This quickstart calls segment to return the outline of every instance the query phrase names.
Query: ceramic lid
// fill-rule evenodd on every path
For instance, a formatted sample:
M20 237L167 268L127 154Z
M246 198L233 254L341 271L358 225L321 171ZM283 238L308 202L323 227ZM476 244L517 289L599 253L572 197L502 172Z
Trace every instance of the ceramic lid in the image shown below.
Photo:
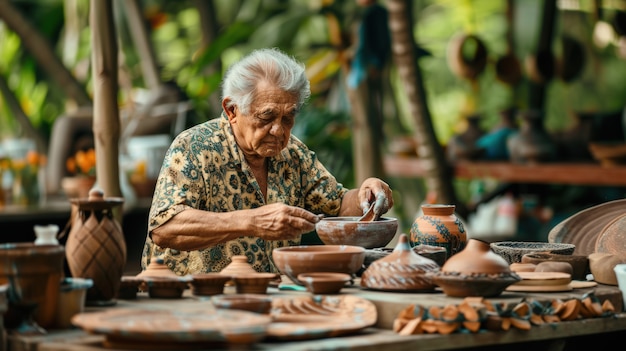
M373 262L363 273L361 279L361 285L370 289L400 291L413 291L432 290L435 286L430 278L424 273L438 271L440 267L435 261L417 254L411 249L408 238L406 234L401 234L397 244L392 253L385 257Z

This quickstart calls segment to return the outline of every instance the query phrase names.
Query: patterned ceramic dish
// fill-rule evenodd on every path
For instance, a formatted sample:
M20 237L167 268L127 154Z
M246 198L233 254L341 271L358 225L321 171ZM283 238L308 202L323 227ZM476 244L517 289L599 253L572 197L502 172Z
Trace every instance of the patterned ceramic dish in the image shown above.
M503 242L494 242L490 244L492 250L506 259L509 264L516 263L520 263L523 255L530 253L534 253L545 252L569 255L573 254L576 246L574 244L562 243L534 242L501 241Z

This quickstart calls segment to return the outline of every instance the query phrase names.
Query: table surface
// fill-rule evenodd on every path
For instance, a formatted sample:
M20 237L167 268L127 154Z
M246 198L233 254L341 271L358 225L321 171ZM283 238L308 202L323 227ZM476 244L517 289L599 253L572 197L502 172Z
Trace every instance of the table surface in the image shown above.
M534 326L528 331L512 329L508 331L482 331L478 333L457 333L448 335L430 334L402 336L391 331L393 321L400 311L413 304L428 306L436 305L459 304L464 299L448 297L441 292L421 293L385 292L361 289L356 286L342 289L341 294L349 294L368 299L376 305L378 313L378 321L376 325L353 335L302 341L274 342L265 342L257 343L245 349L286 351L295 350L351 350L355 351L376 350L435 350L472 348L535 342L549 343L576 336L626 331L626 313L619 312L610 317L581 319L573 321ZM78 329L50 330L46 336L9 336L9 351L105 351L119 351L123 350L103 346L104 336L90 334ZM593 292L602 301L608 298L620 312L623 309L622 294L616 286L599 285L593 288L576 289L565 292L543 293L522 293L505 291L501 296L488 299L493 302L517 302L527 299L545 300L579 298L586 293ZM181 299L152 299L145 293L139 293L136 300L119 300L113 307L86 307L85 313L111 308L170 308L175 310L198 303L199 297L194 297L188 289ZM269 296L288 297L308 295L308 292L268 288ZM225 293L234 293L234 287L226 287ZM214 345L206 349L215 349Z

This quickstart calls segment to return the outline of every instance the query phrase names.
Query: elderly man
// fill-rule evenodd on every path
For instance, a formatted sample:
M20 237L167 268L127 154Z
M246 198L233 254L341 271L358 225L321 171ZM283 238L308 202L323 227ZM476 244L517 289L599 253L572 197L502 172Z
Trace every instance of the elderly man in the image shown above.
M163 257L166 264L179 275L207 272L219 272L230 263L233 255L245 255L254 269L260 272L278 272L272 261L273 248L299 244L301 235L313 231L321 216L359 216L373 203L376 214L384 214L393 206L392 191L386 183L376 178L366 179L358 189L347 189L323 166L312 151L291 133L299 111L310 95L310 86L303 65L277 49L261 49L253 52L229 68L222 83L222 116L195 126L179 134L172 143L165 157L158 179L149 216L148 233L142 257L142 269L146 268L152 257Z

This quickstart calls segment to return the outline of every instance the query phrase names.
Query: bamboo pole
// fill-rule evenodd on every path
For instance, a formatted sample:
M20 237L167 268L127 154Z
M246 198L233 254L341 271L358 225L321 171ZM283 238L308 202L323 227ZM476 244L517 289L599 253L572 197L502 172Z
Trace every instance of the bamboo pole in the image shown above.
M117 101L118 81L118 50L115 29L113 19L113 13L112 0L91 0L90 7L91 38L92 46L92 73L94 88L94 112L93 129L97 163L96 168L96 174L98 185L103 191L105 196L122 196L119 175L119 159L120 119ZM121 211L115 215L121 224Z

